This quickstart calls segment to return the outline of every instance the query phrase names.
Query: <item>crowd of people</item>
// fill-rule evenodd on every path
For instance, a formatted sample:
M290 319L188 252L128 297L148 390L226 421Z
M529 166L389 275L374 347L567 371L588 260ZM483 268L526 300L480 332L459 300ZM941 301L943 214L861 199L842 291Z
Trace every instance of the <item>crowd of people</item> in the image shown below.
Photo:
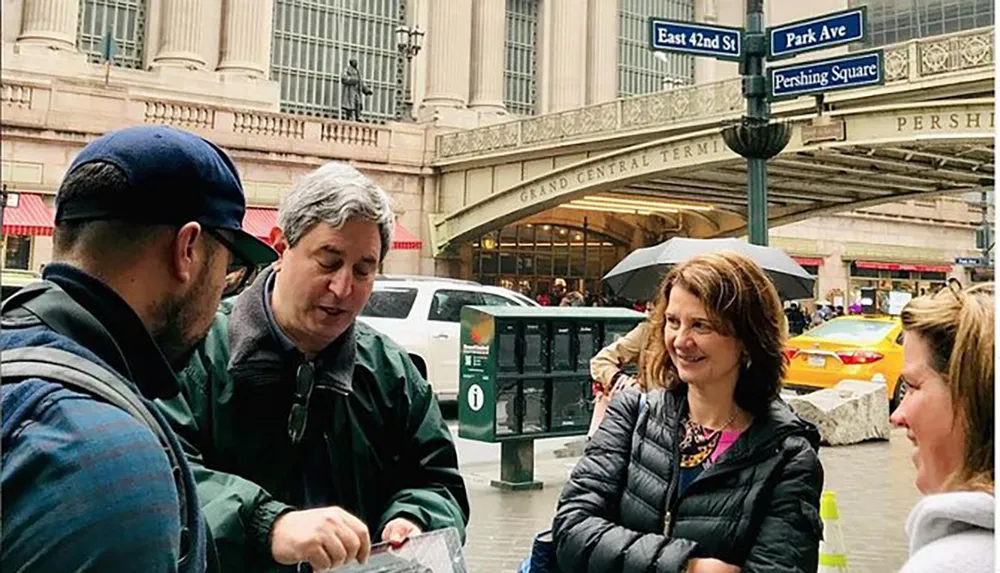
M553 281L551 290L546 288L541 289L534 297L531 292L521 292L526 296L534 299L540 306L587 307L609 307L630 308L642 312L646 312L648 303L644 301L637 301L617 296L609 291L599 292L594 292L577 288L569 289L566 280L562 278L557 278Z
M241 229L246 203L238 171L226 152L199 136L166 126L140 126L109 133L89 143L72 162L57 193L53 258L41 279L2 302L2 361L2 568L14 572L317 572L368 558L375 542L398 545L423 532L454 528L464 542L471 509L454 441L431 388L400 345L356 319L372 292L375 276L392 243L394 216L388 195L354 167L331 162L306 175L282 198L272 247ZM786 318L774 286L757 264L740 254L701 254L673 268L662 282L647 321L593 359L593 374L609 403L555 508L551 534L552 560L527 562L533 573L655 571L660 573L815 572L822 529L818 503L824 483L817 428L796 416L780 398ZM912 553L904 572L992 572L994 483L994 297L991 285L916 298L903 309L906 397L891 419L915 445L916 485L925 496L906 523ZM579 304L562 280L548 304ZM637 363L635 376L625 374L624 363Z

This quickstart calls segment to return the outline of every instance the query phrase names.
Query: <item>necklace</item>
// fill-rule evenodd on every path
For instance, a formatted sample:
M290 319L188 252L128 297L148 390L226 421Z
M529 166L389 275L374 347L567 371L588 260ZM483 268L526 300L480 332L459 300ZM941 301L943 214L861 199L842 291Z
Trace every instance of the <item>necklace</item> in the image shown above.
M688 468L705 464L716 449L718 445L723 431L735 421L738 411L734 409L733 413L723 426L715 430L711 430L692 420L689 414L684 422L682 439L679 448L681 456L681 467Z

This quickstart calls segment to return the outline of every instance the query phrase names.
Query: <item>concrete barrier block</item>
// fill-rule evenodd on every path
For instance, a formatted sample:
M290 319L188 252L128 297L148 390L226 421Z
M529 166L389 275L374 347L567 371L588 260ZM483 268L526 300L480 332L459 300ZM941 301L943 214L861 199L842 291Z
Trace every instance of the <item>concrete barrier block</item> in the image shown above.
M788 399L788 403L798 415L816 425L821 435L822 443L830 445L844 445L857 443L869 440L888 440L890 435L889 408L885 385L868 381L844 380L832 388L794 397Z

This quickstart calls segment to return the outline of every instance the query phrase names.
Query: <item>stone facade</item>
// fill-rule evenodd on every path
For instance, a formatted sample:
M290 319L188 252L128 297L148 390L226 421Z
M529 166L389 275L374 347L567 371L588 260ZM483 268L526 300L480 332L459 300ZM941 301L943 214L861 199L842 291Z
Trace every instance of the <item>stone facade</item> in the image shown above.
M839 292L849 300L859 281L851 279L851 262L857 260L951 268L946 275L968 285L971 269L955 264L955 259L962 257L980 257L982 253L975 250L975 232L982 219L981 210L958 198L940 198L935 200L904 202L879 206L855 212L821 217L770 229L770 244L783 249L794 256L806 259L822 259L818 269L816 291L817 298L831 301Z
M298 177L326 161L348 161L372 177L393 196L401 223L424 241L421 251L393 251L384 268L389 273L467 275L460 248L436 261L431 254L429 218L455 199L439 195L439 171L432 167L441 133L511 120L503 106L503 0L448 0L448 12L438 0L407 1L408 22L428 31L424 50L414 59L411 74L416 121L379 125L334 121L279 113L280 87L269 79L270 43L254 40L271 37L273 0L148 0L145 5L144 61L134 69L92 63L75 47L82 0L3 0L0 93L3 181L11 190L52 196L72 158L88 141L110 130L141 123L169 124L202 134L229 150L241 171L251 206L273 207ZM541 111L558 111L606 103L611 123L598 113L586 125L646 123L633 101L615 102L617 22L614 0L541 0L539 15L538 89ZM843 243L856 241L871 245L933 247L950 257L970 254L977 215L965 212L966 204L941 201L919 221L905 219L912 205L872 209L877 213L826 217L771 230L776 242L816 239L796 255L828 257L820 276L821 287L844 288ZM727 25L741 24L743 2L696 0L697 19ZM821 4L801 3L767 15L770 24L845 7L847 0L822 0ZM722 112L741 105L738 86L731 82L712 86L692 100L713 102ZM734 79L736 66L698 57L695 75L700 83ZM36 269L51 256L51 240L40 236L34 242L31 267ZM558 208L547 215L554 220L581 216ZM640 246L642 236L634 225L627 245ZM504 140L507 124L499 124L496 140Z

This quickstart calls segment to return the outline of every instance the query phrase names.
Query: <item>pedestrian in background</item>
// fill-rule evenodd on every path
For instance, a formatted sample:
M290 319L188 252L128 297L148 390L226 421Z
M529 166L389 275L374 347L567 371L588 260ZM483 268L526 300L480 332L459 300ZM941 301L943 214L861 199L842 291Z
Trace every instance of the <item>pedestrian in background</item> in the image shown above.
M992 283L963 290L956 286L946 287L935 295L916 298L905 306L901 315L904 331L902 376L907 386L905 397L890 419L894 425L904 428L915 447L916 486L925 496L912 510L906 524L911 556L901 573L985 573L994 571L995 458L994 449L995 300Z
M806 330L806 318L799 307L798 303L793 300L785 311L786 319L788 323L789 333L793 336L801 334Z
M648 334L648 321L643 321L632 330L603 348L590 361L591 378L594 382L593 391L595 398L594 410L587 437L591 438L603 420L611 400L623 388L637 386L637 380L624 371L626 366L638 363L641 349L645 346Z
M320 571L355 560L365 561L373 541L399 543L422 532L454 527L464 541L469 505L455 446L432 389L400 345L355 319L370 298L378 268L391 246L394 217L388 194L350 165L332 162L304 176L281 200L275 246L280 258L236 298L224 301L209 334L181 376L182 397L162 405L194 452L199 496L215 538L223 570L232 573L277 572L304 562Z
M613 399L606 418L593 436L561 496L552 528L561 571L613 573L626 571L699 572L779 571L815 573L822 526L818 509L824 475L817 454L819 435L814 426L798 418L778 397L785 364L781 353L785 337L781 304L776 289L758 265L738 253L721 253L697 256L673 268L666 276L650 319L648 341L642 352L639 376L648 393L626 388Z
M195 135L165 126L140 126L112 132L92 141L75 158L57 192L52 262L44 267L43 280L4 301L1 343L4 362L2 397L3 439L2 480L2 569L7 572L184 573L216 570L217 563L197 499L193 476L177 437L152 401L178 395L175 371L181 369L210 326L226 284L227 272L275 261L276 252L240 229L246 203L236 167L222 149ZM48 375L18 379L9 370L19 352L31 357L34 366L45 365L41 351L63 350L49 366L93 373L88 385Z

